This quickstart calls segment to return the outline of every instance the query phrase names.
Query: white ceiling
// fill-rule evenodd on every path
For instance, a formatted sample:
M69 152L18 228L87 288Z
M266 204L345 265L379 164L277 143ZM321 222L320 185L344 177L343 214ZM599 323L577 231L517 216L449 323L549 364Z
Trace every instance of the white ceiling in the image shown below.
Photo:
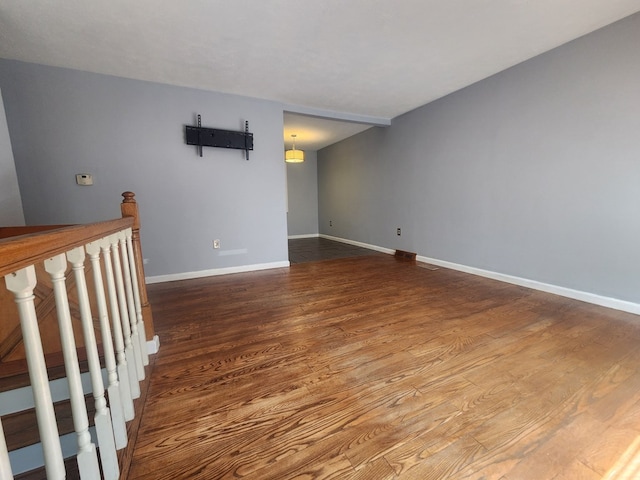
M390 119L640 10L640 0L177 0L0 0L0 57L268 99L316 109ZM285 130L293 129L293 121L306 122L310 119L288 114ZM306 148L303 134L299 132L300 148ZM314 146L332 144L334 136Z
M287 149L291 148L292 139L291 135L296 134L296 148L304 150L316 150L332 144L372 127L368 124L340 121L333 119L321 118L305 115L301 115L285 112L284 117L284 135L285 145Z

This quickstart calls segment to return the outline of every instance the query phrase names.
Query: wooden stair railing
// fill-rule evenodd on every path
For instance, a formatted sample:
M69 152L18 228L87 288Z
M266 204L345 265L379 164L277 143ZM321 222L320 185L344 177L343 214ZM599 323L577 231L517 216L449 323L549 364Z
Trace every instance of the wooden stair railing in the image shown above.
M139 292L140 297L139 299L142 311L141 312L143 318L146 331L146 339L153 339L154 335L154 329L152 311L148 299L145 281L144 262L140 238L140 218L138 205L135 199L135 193L127 191L122 194L124 198L121 204L121 208L122 216L126 218L129 217L133 218L134 222L132 226L132 237L131 237L133 258L131 260L135 265L136 275L131 277L142 280L136 289L134 285L134 293Z
M16 374L16 364L27 364L41 444L44 452L44 467L48 479L66 478L65 468L50 388L45 353L49 359L62 357L68 384L73 423L77 442L77 470L81 478L119 478L120 470L116 451L124 448L128 443L126 422L135 418L133 400L140 396L140 383L145 377L145 365L149 364L147 340L153 338L153 322L147 298L139 233L139 216L134 194L125 191L122 206L123 218L86 225L62 227L21 227L0 229L0 238L27 230L27 234L0 239L0 276L5 278L6 292L0 284L0 354L0 383L4 373ZM10 463L2 425L0 420L0 480L13 479ZM78 352L88 365L91 386L88 393L82 385ZM93 394L94 420L89 422L85 398L86 393ZM36 295L40 295L40 314L46 310L54 320L47 322L38 317ZM89 430L89 423L95 424L97 446L93 443ZM22 345L17 346L18 322ZM106 372L107 387L103 382L103 365ZM7 300L7 291L14 297L12 302ZM55 335L59 341L49 342ZM56 324L54 336L52 324Z

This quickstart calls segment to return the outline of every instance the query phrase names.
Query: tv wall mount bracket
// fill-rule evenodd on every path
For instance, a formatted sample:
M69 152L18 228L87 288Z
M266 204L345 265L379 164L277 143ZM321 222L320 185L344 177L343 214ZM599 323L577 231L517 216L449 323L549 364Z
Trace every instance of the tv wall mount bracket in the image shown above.
M195 145L201 158L203 155L203 146L227 148L244 150L246 160L249 161L249 151L254 149L253 142L253 133L249 133L249 123L245 120L245 131L233 131L202 127L201 124L201 115L197 114L197 126L185 126L185 143L188 145Z

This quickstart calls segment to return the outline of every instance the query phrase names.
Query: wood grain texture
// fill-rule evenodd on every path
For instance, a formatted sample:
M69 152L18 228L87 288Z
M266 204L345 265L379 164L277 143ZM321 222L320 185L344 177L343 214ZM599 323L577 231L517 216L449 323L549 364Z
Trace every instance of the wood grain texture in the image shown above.
M0 227L0 239L8 238L25 235L62 228L70 226L71 225L39 225L35 226L26 226L4 227Z
M105 221L92 224L72 226L29 234L10 238L0 239L0 276L4 276L27 266L42 262L47 259L61 253L65 253L75 247L103 238L108 235L131 227L134 221L131 216L119 219Z
M382 253L377 253L369 249L357 246L335 241L320 237L303 238L289 239L288 244L289 260L291 264L312 262L359 256L382 255L387 255Z
M514 480L533 479L602 478L640 434L640 323L637 316L441 268L434 271L384 255L296 264L290 268L150 285L156 330L163 343L154 364L129 475L129 479L493 479Z

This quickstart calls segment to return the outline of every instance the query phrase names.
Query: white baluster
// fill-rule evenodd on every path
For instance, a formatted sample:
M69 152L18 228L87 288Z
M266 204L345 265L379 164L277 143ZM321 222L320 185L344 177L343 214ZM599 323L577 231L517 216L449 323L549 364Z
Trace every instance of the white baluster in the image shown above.
M109 409L105 400L100 361L93 326L93 321L90 308L90 304L84 271L85 252L84 247L76 247L67 253L67 259L71 263L75 278L84 337L96 411L94 416L100 456L104 478L109 479L119 479L119 472L112 423Z
M111 245L109 237L100 240L105 268L105 275L107 282L107 289L109 297L109 306L111 313L116 356L120 390L125 420L129 421L133 419L135 414L129 377L129 370L125 353L125 349L120 316L114 276L111 258Z
M86 250L89 256L92 267L95 290L101 333L108 383L108 395L116 448L119 449L124 448L127 444L127 434L120 389L116 367L116 363L109 321L100 260L101 245L99 241L86 244Z
M51 277L55 299L59 330L67 380L69 388L73 422L78 444L77 462L81 479L90 479L99 478L100 472L96 449L89 432L89 424L81 378L79 365L67 294L65 282L65 275L67 264L64 253L44 261L45 270Z
M39 432L44 455L46 476L50 480L64 479L66 475L57 426L51 395L35 308L33 290L37 281L34 267L30 266L5 276L6 288L14 294L20 319L30 379L34 397L34 401Z
M3 429L1 419L0 420L0 480L13 480L13 477L7 447Z
M131 339L136 359L136 370L139 382L145 378L144 363L141 351L140 342L135 309L135 305L132 286L131 272L125 234L122 230L118 235L122 257L122 268L130 323L131 333Z
M136 363L136 358L131 340L131 331L124 289L117 233L110 236L111 249L114 272L122 329L125 348L125 354L127 361L128 371L132 398L136 399L140 397L140 388L138 378Z
M146 342L145 327L142 312L139 285L137 275L135 254L132 239L132 229L128 227L125 232L129 262L131 274L132 286L134 298L137 323L142 356L143 363L145 366L149 364L149 357Z

